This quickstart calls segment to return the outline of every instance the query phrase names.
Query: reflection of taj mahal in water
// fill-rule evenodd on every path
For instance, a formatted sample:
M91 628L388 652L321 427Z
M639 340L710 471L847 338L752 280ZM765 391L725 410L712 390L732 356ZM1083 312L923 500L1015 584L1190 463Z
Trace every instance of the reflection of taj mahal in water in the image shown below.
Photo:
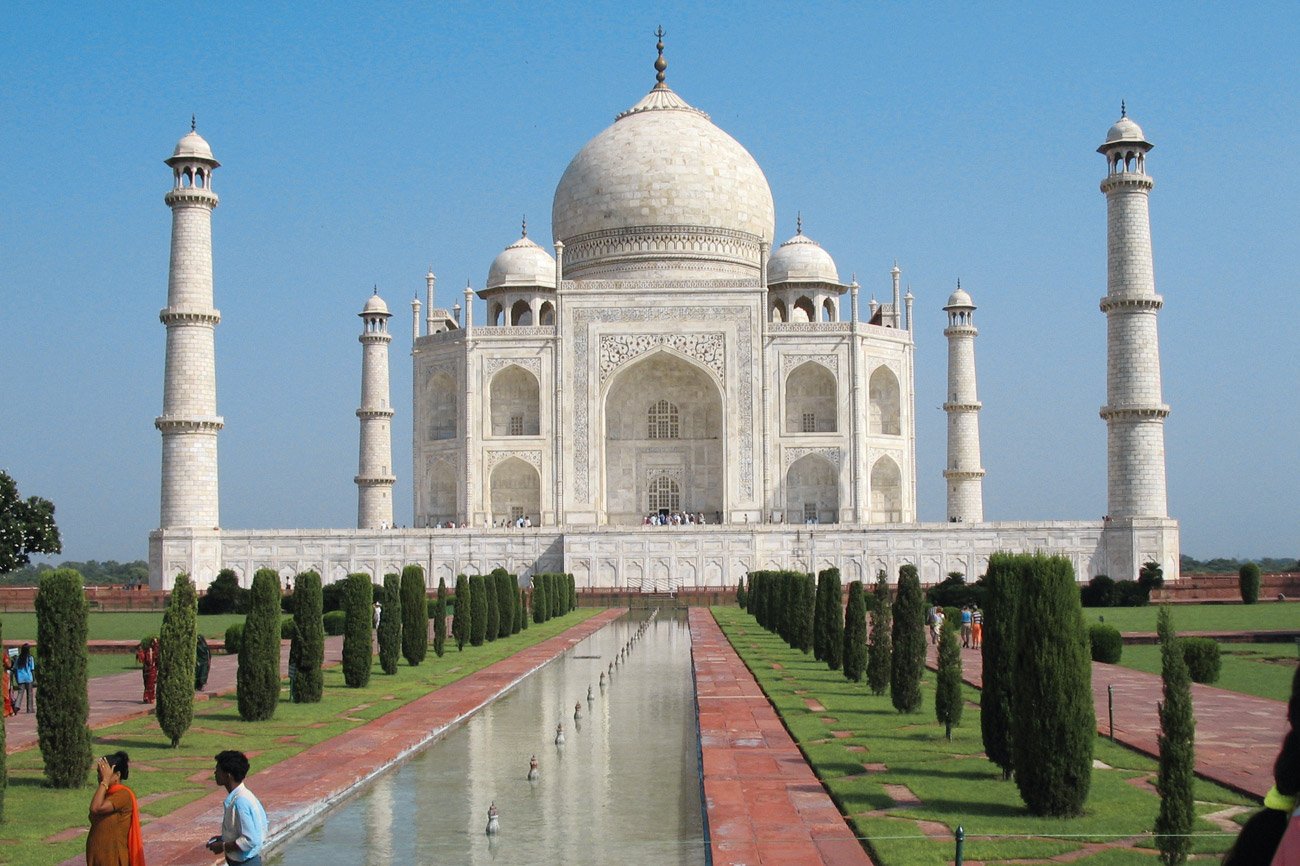
M245 582L262 566L288 575L312 567L330 581L355 570L381 575L413 561L427 566L431 582L501 565L524 576L541 570L572 571L581 586L733 585L750 568L837 566L850 581L916 563L928 582L956 570L975 577L997 549L1041 549L1069 556L1079 573L1131 577L1148 558L1177 574L1178 534L1165 509L1162 404L1147 210L1146 140L1126 116L1110 129L1105 146L1109 236L1108 346L1109 519L990 524L983 520L972 299L959 286L947 302L948 523L916 524L913 297L901 296L898 266L864 302L856 282L844 282L831 256L802 231L775 246L774 203L764 173L743 147L665 85L662 55L655 87L576 154L556 188L552 216L553 255L524 233L493 260L482 289L464 288L463 307L435 308L433 273L428 274L426 302L412 301L414 504L412 529L393 529L388 307L376 293L361 311L363 348L358 530L219 530L216 473L215 312L211 274L212 151L192 130L173 155L173 233L164 402L162 522L149 547L153 583L166 586L183 570L205 585L220 567L233 567ZM650 514L701 514L706 525L669 533L643 525ZM475 295L486 307L486 325L474 324ZM524 519L532 529L502 529Z

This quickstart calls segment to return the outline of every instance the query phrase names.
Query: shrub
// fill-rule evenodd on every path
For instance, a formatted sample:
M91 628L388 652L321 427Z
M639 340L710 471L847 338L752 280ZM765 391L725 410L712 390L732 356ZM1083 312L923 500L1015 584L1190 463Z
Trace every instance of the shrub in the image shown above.
M1261 575L1259 564L1248 562L1240 567L1238 575L1240 595L1244 604L1255 604L1258 600L1260 591Z
M974 584L967 583L964 575L954 572L943 581L929 588L925 594L927 604L945 607L953 607L958 609L969 604L984 604L985 590L981 581Z
M323 614L322 619L325 634L331 636L336 636L343 635L346 630L346 613L342 610L335 610Z
M922 698L920 685L925 663L926 643L924 620L924 600L916 567L910 564L901 566L893 612L892 633L891 676L890 680L892 704L899 712L914 713L920 709Z
M493 569L492 578L495 583L495 598L498 608L498 637L509 637L514 631L515 612L514 607L517 597L515 590L517 580L502 568Z
M1013 704L1014 680L1009 668L1016 655L1016 631L1020 562L1013 554L996 552L990 558L985 581L987 593L984 609L983 639L981 652L983 685L980 696L982 741L987 758L1002 770L1004 779L1011 779L1014 770L1013 737Z
M278 703L280 688L280 587L278 574L270 569L259 569L254 576L249 596L249 610L245 621L237 668L237 700L239 715L246 721L260 721L272 718Z
M345 579L344 604L345 622L342 663L345 684L352 688L360 688L368 685L372 663L373 587L367 574L351 574Z
M81 575L75 570L61 568L42 573L35 601L37 624L37 661L34 684L39 693L36 712L38 739L47 782L54 788L74 788L84 785L92 760L90 731L87 724L89 712L87 665L88 606Z
M225 652L229 655L238 655L241 649L244 629L244 623L233 623L226 628L225 632L223 645Z
M381 670L387 675L395 675L402 648L402 623L403 617L401 577L397 573L385 574L377 637Z
M825 661L830 670L837 670L841 669L844 639L843 597L839 569L830 567L819 574L819 579L824 577L828 582L828 588L823 602L826 606L823 614L825 618Z
M248 600L248 591L240 587L237 574L229 568L220 570L197 603L198 613L206 615L215 614L246 613Z
M489 574L482 577L481 585L485 593L486 603L486 618L485 639L489 642L493 642L499 637L500 623L500 605L498 601L498 583L494 575Z
M1151 590L1161 588L1163 584L1163 570L1161 565L1154 561L1146 561L1139 570L1138 583L1146 590L1148 601Z
M882 569L878 574L874 593L868 651L867 669L866 673L869 687L874 695L882 695L888 689L891 675L892 637L891 633L893 613L890 590L886 574Z
M447 590L445 579L440 578L433 610L434 633L433 644L435 655L440 658L445 654L446 628ZM412 662L409 655L407 661L414 665L419 662Z
M519 608L520 612L519 617L521 630L527 630L529 627L529 622L531 618L529 614L529 600L527 590L522 586L519 587Z
M1158 616L1158 632L1161 646L1163 701L1159 704L1160 732L1158 737L1159 765L1156 786L1161 800L1154 828L1161 861L1168 866L1185 862L1189 851L1194 820L1194 722L1188 666L1184 660L1187 639L1179 640L1174 631L1169 606L1161 606ZM1217 657L1217 645L1213 645Z
M295 624L295 669L294 700L299 703L315 703L320 701L323 693L323 676L322 671L324 648L325 625L322 614L322 586L319 574L312 570L296 575L294 588L295 606L294 618ZM333 633L342 633L345 623L345 615L339 610L326 616L335 616L338 620L338 631Z
M280 624L280 636L281 640L292 640L295 633L295 625L293 616L282 616Z
M345 578L325 585L322 589L322 613L327 613L344 610L344 600L347 582Z
M1192 681L1204 684L1214 683L1218 680L1221 668L1221 659L1220 648L1217 642L1211 638L1185 637L1179 639L1184 661Z
M861 581L854 581L850 584L844 624L843 672L846 679L855 682L860 682L865 671L867 650L866 641L867 623L863 589Z
M406 565L401 572L401 609L402 613L401 642L402 655L410 666L417 666L427 657L429 621L431 615L437 620L436 614L431 613L433 601L427 599L426 582L424 570L420 565ZM443 603L443 612L441 632L435 631L435 640L440 632L445 643L445 581L440 581ZM440 657L444 652L439 648L435 653Z
M532 618L534 623L542 625L548 618L549 605L546 599L545 582L542 575L534 575L532 594Z
M1103 623L1095 623L1090 626L1089 633L1092 661L1110 664L1118 664L1121 660L1123 648L1122 636L1118 629L1111 625Z
M963 709L963 701L961 689L962 669L961 650L958 641L958 630L943 628L939 641L935 701L936 719L945 726L945 733L948 740L952 739L951 729L960 723Z
M1048 817L1072 817L1081 814L1090 787L1096 724L1091 688L1091 663L1074 571L1067 559L1037 554L1023 557L1026 571L1020 586L1017 606L1016 649L1011 668L1016 681L1012 699L1013 747L1016 783L1022 799L1032 814Z
M472 606L468 578L463 574L458 574L455 586L455 594L453 612L452 635L456 642L458 651L462 650L465 643L469 640L472 627Z
M1081 588L1081 602L1084 607L1105 607L1114 606L1117 602L1117 595L1116 582L1107 575L1101 574L1092 578L1087 585Z
M736 596L736 600L738 607L745 609L747 604L747 597L744 577L742 577L737 585Z
M156 699L156 715L161 729L168 737L173 748L178 747L182 736L192 723L193 715L197 633L197 595L193 582L183 573L176 578L162 623Z
M1149 589L1136 581L1130 580L1121 580L1114 583L1114 606L1129 607L1144 606L1149 603Z
M488 600L485 588L485 581L482 575L471 575L469 581L470 605L472 609L470 634L469 641L472 646L482 646L486 634L488 623Z
M960 608L954 607L943 607L944 621L944 629L960 629L961 621L961 612Z

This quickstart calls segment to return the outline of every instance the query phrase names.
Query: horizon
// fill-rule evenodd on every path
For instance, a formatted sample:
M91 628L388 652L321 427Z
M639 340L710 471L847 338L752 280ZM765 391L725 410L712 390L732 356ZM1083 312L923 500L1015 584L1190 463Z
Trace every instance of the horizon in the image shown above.
M24 495L53 500L66 553L33 561L142 560L158 517L161 438L151 423L160 410L170 223L166 159L194 116L217 159L213 224L218 402L223 527L354 527L360 374L359 311L375 284L394 313L390 355L396 524L411 525L410 304L431 264L438 277L437 306L451 308L467 279L480 289L489 265L529 214L529 236L548 246L551 195L569 158L654 85L654 26L664 23L668 85L747 149L766 173L777 206L777 245L795 232L795 218L869 297L885 298L895 258L915 299L918 519L943 523L946 353L942 306L958 279L974 299L985 515L989 520L1096 519L1106 512L1105 319L1096 306L1106 290L1105 160L1096 152L1122 101L1156 146L1148 161L1161 343L1169 513L1180 522L1182 552L1197 559L1278 557L1297 542L1300 413L1289 301L1300 261L1300 118L1285 109L1297 77L1286 61L1300 25L1284 3L1230 9L1161 7L1126 10L1123 27L1094 11L1007 7L766 9L728 3L702 10L671 3L647 19L598 7L567 7L562 29L546 7L361 10L329 5L318 15L239 4L199 28L147 11L17 9L0 41L10 113L0 130L12 218L3 226L6 366L0 460Z

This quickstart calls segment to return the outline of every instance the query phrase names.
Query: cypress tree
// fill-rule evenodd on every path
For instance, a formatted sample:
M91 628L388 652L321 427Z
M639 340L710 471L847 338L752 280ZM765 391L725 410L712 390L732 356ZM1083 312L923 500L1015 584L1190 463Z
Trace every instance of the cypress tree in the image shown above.
M517 597L512 576L501 567L493 571L494 579L496 583L496 597L499 609L499 624L498 637L509 637L513 632L514 628L515 612L514 607Z
M901 566L893 612L890 690L893 705L899 712L914 713L920 709L922 700L920 685L925 663L926 639L924 628L924 600L916 567L910 564Z
M469 639L472 646L482 646L486 635L488 624L488 599L486 593L484 576L480 575L472 575L469 579L470 602L472 609L470 634Z
M748 574L748 584L746 593L744 606L747 613L753 616L755 611L758 590L756 585L757 579L755 571Z
M564 615L567 596L564 586L564 575L557 573L550 576L550 584L548 588L548 597L551 602L551 617L558 617Z
M873 694L882 696L889 687L891 674L892 636L892 599L885 571L880 569L874 592L875 603L871 618L871 625L868 651L867 672L868 684Z
M1254 604L1258 602L1261 582L1261 574L1259 565L1253 562L1248 562L1239 568L1239 591L1243 604Z
M742 577L738 584L736 594L736 601L738 606L742 609L746 609L747 601L746 587L744 578Z
M395 675L402 647L402 632L403 614L401 577L397 574L385 574L382 595L380 621L377 630L377 637L381 670L388 675Z
M865 671L867 659L866 631L867 632L865 599L861 581L853 581L850 585L844 624L843 673L847 680L860 683Z
M799 576L800 595L799 628L800 642L797 648L806 654L811 651L813 643L816 587L812 574L804 574Z
M35 602L37 621L37 660L34 682L39 694L36 716L38 739L47 782L54 788L71 788L83 786L92 761L90 732L87 723L89 711L87 668L88 605L81 576L76 570L60 568L41 574Z
M345 581L343 602L345 614L345 623L342 664L345 683L349 688L360 688L366 686L370 677L372 661L373 586L367 574L349 574Z
M197 592L188 575L182 574L176 578L161 628L158 673L156 714L161 729L169 738L173 748L178 747L182 736L192 723L193 717L197 632Z
M799 641L798 628L802 592L795 573L787 571L782 573L783 590L779 613L780 619L780 628L779 633L791 648L798 648Z
M294 700L299 703L320 703L323 690L323 677L322 670L324 649L323 602L321 578L314 570L296 575L294 589L295 608L294 616L296 651Z
M981 713L981 732L985 753L989 760L1001 768L1004 779L1011 779L1014 770L1013 737L1013 694L1014 679L1011 673L1012 660L1016 657L1016 637L1018 590L1024 558L1007 553L995 553L990 558L985 579L986 597L983 614Z
M963 703L961 687L962 667L961 651L958 642L958 629L944 626L941 633L938 652L938 667L936 680L935 711L937 720L944 725L947 739L952 740L952 728L960 723L963 709Z
M781 623L781 608L785 600L785 593L783 572L773 572L769 579L770 586L765 598L765 626L768 631L779 634Z
M1090 649L1073 569L1067 559L1036 554L1028 558L1029 579L1021 581L1016 618L1016 651L1011 667L1016 683L1012 696L1012 742L1015 779L1022 799L1032 814L1049 817L1072 817L1081 814L1091 780L1096 721L1092 699Z
M417 666L426 658L428 647L428 628L429 622L425 574L422 566L413 564L404 567L401 574L401 647L403 656L410 666ZM445 622L442 630L445 642ZM436 652L440 657L443 652ZM445 583L439 582L445 588Z
M434 630L433 647L436 656L440 658L444 655L446 636L446 602L447 590L445 579L440 577L434 610Z
M498 638L500 629L500 605L498 601L498 582L493 574L483 576L482 585L486 600L486 618L485 639L489 642L493 642Z
M828 585L825 601L825 661L830 670L837 670L841 669L844 641L844 623L842 601L842 591L839 571L835 568L828 568L821 573L827 577Z
M273 569L260 569L255 572L249 595L248 612L244 626L237 667L237 700L239 715L246 721L262 721L273 717L278 703L280 688L281 613L280 604L281 598L279 576Z
M521 585L519 588L519 630L527 630L529 626L529 622L531 618L530 614L528 594L527 590Z
M546 602L543 576L535 573L532 583L532 618L534 623L541 624L546 621L547 602Z
M463 647L469 638L472 628L472 604L468 578L463 574L458 574L455 585L453 611L452 632L458 651L463 651Z
M569 591L569 611L573 611L577 609L578 604L577 599L576 580L574 575L570 573L567 575Z
M1186 861L1190 848L1190 835L1195 820L1194 803L1194 722L1190 675L1172 623L1170 608L1162 604L1158 616L1158 630L1162 661L1163 699L1159 706L1160 732L1158 737L1159 755L1159 768L1156 787L1160 797L1160 806L1154 829L1161 862L1167 866L1176 866Z
M818 575L814 603L813 648L814 658L819 661L826 662L827 629L826 624L828 607L826 601L829 584L827 573L823 572Z

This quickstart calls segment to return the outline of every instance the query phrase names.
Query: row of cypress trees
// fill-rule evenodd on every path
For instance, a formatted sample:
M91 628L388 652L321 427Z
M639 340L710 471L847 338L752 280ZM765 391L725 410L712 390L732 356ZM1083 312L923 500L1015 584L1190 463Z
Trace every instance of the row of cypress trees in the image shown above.
M455 586L451 635L459 651L467 644L475 646L517 633L528 628L530 619L539 624L576 608L576 585L572 575L546 573L533 575L531 592L520 586L516 576L498 568L488 575L458 575Z

